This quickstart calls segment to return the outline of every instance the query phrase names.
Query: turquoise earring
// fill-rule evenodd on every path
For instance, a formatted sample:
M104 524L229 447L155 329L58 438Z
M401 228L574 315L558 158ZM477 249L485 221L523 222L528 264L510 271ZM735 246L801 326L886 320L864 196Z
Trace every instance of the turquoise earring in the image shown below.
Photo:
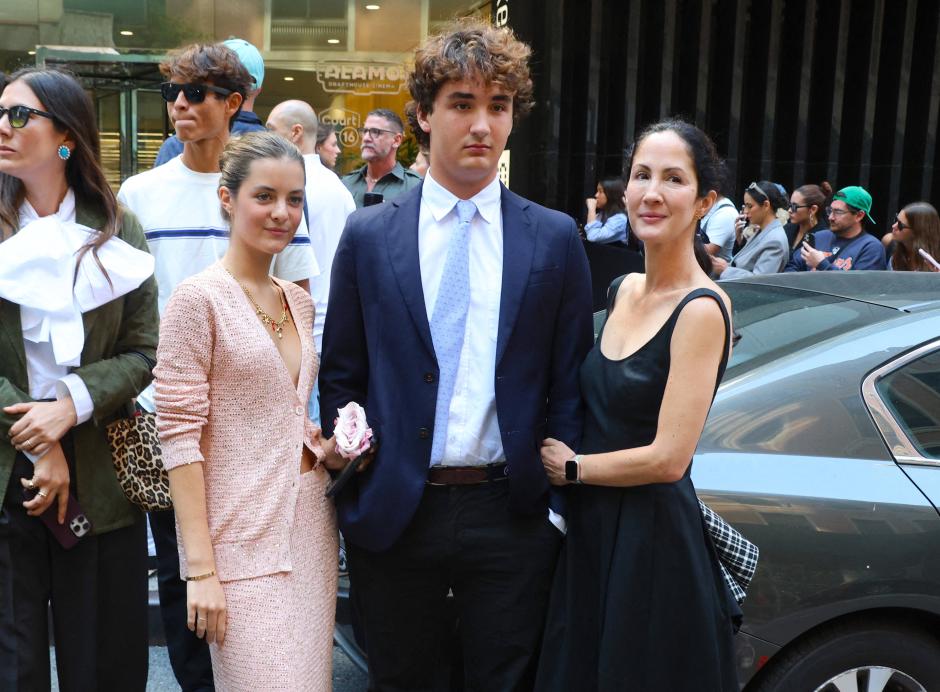
M60 158L61 159L66 161L70 158L71 152L69 148L63 144L58 147L57 153Z

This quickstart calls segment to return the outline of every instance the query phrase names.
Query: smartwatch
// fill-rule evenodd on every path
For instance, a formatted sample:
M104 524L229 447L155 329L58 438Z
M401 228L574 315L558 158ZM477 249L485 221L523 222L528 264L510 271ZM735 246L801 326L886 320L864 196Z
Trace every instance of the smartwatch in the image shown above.
M567 481L579 484L581 483L580 476L580 461L584 455L580 455L580 454L565 462L565 477Z

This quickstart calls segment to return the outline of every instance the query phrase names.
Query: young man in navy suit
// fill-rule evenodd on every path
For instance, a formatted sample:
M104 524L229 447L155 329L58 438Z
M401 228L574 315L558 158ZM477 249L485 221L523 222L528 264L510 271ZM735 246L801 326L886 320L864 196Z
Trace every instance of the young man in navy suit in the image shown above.
M430 137L431 167L421 187L393 200L351 214L334 258L330 294L335 302L326 318L320 388L326 434L332 434L332 412L352 400L362 403L380 444L376 458L338 497L339 518L346 540L355 604L361 616L373 690L432 690L440 677L447 624L445 600L451 590L456 603L467 690L530 690L564 519L550 510L550 487L539 456L540 441L549 436L575 445L582 431L578 371L593 339L590 277L586 258L572 218L522 199L499 184L496 167L515 120L532 108L529 49L508 31L480 23L463 23L419 47L409 84L421 129Z

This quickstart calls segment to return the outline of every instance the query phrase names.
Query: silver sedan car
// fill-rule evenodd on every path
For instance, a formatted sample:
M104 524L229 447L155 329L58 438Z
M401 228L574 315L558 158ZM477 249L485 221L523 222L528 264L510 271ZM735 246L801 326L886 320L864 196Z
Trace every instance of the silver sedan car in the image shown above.
M822 272L763 276L721 283L732 299L735 336L734 353L707 422L693 464L693 478L701 498L761 548L760 562L744 605L745 623L737 639L738 673L744 689L765 692L899 692L940 690L940 321L940 275L896 272Z

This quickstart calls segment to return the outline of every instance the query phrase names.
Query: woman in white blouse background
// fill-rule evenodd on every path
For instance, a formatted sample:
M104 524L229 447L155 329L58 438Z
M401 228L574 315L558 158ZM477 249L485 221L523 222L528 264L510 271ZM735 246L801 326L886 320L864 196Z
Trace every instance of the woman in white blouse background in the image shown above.
M0 689L37 690L50 689L48 611L51 602L60 690L145 690L148 658L146 533L142 514L127 502L118 486L104 429L150 381L158 330L153 262L137 220L118 206L99 164L99 138L93 104L77 81L65 72L28 68L13 74L0 95L0 501ZM67 520L78 511L85 517L76 524Z

